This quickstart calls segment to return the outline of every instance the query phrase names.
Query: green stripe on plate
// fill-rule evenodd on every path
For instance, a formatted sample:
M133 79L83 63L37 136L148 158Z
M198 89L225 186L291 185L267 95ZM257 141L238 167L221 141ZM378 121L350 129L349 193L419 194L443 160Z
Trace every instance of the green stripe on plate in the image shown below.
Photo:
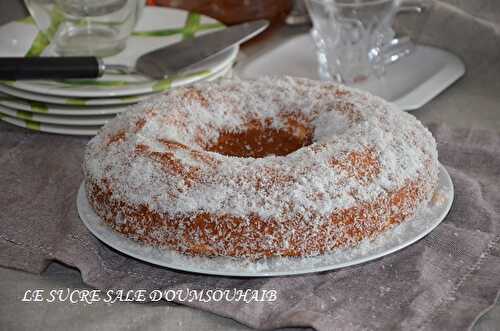
M207 76L211 74L212 73L211 70L201 70L203 71L199 71L191 73L188 75L176 76L172 77L172 80L175 80L179 78L188 79L195 77L199 77L202 78Z
M49 111L48 106L42 103L31 101L30 102L30 107L33 112L42 113L48 113Z
M41 32L39 32L35 38L30 49L28 51L25 56L28 57L36 57L40 56L50 43L46 36Z
M159 81L153 85L153 91L156 92L163 92L167 91L171 88L172 82L180 78L185 79L189 79L195 77L201 77L199 78L205 77L211 74L211 70L201 70L203 71L199 71L186 75L182 75L172 76L166 79Z
M121 80L72 80L70 81L61 81L59 82L67 86L64 87L67 88L72 88L76 86L90 86L98 88L100 87L104 88L123 87L128 86L132 84L137 84L142 82L129 82Z
M133 33L133 36L148 37L159 37L170 36L183 33L184 29L184 27L180 28L177 28L160 30L142 31L137 31Z
M184 28L182 34L183 35L183 39L186 39L193 38L200 24L201 19L201 15L197 13L190 12L187 17L186 20Z
M25 56L28 57L35 57L40 56L50 43L51 40L54 36L59 28L60 24L64 21L64 14L55 6L50 13L51 21L49 26L46 31L38 33L33 42L31 47L28 51Z
M28 120L23 121L25 122L26 128L28 128L32 130L39 131L40 131L40 123Z
M76 106L84 106L86 105L86 101L81 99L66 99L66 104Z
M33 114L29 112L23 111L17 111L16 113L16 117L22 119L27 120L31 120L33 116Z
M198 26L197 31L204 31L209 30L222 28L226 27L225 24L219 22L217 23L210 23L202 24Z
M171 88L172 82L174 79L174 77L170 77L172 78L169 78L162 80L159 81L152 86L153 91L158 92L163 92L168 90Z
M178 34L183 34L184 32L188 32L185 27L181 28L173 28L160 30L140 31L135 31L132 36L147 37L161 37L172 36ZM193 32L204 31L222 28L226 26L222 23L208 23L204 24L201 24L196 27L196 31L191 31Z

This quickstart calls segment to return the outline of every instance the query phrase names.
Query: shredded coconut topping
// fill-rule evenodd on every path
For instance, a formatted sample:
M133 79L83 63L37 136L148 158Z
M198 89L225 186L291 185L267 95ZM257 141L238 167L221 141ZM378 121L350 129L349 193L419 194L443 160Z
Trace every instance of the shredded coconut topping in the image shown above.
M208 213L246 218L256 215L263 220L300 214L303 221L314 222L323 215L374 200L385 192L392 191L419 177L437 178L437 154L435 141L429 131L415 118L381 99L360 91L336 84L286 77L282 78L265 78L247 81L235 79L177 89L137 105L107 124L89 144L86 153L84 169L88 181L98 185L108 185L117 201L126 201L133 205L146 205L153 211L172 216L179 216ZM313 129L312 144L285 156L270 155L262 158L247 158L228 156L206 150L206 146L216 141L222 132L242 132L250 120L259 121L268 127L278 129L286 127L286 119L291 116L305 118Z

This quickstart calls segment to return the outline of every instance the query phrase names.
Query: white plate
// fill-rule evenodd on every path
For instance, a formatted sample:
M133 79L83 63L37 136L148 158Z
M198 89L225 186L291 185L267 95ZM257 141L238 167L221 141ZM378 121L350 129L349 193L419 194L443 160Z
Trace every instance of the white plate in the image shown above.
M36 122L50 124L68 125L77 126L97 126L102 125L106 123L116 116L111 115L97 116L76 116L54 115L49 115L11 109L0 105L0 114L7 115L14 118Z
M401 109L406 111L418 109L431 100L458 79L465 73L465 65L458 57L444 50L428 46L417 45L413 53L397 62L387 66L386 75L381 79L371 78L362 83L352 85L355 87L366 90L398 105ZM319 79L315 49L312 39L307 33L293 38L252 61L241 65L238 69L243 77L258 77L264 75L287 75L315 79Z
M136 75L125 75L109 74L97 80L89 79L60 81L44 80L22 81L11 82L11 86L33 93L75 98L119 97L137 95L156 92L167 87L177 87L192 83L221 70L233 62L238 52L238 47L234 46L230 49L191 68L187 71L167 80L155 81ZM105 63L133 66L140 56L150 51L178 42L187 34L193 35L206 33L224 27L221 23L211 18L198 14L176 9L155 7L147 7L144 11L136 29L136 34L129 38L126 49L117 55L105 59ZM28 19L10 23L0 28L0 57L24 56L34 47L38 31L34 25ZM35 52L39 53L43 50L42 56L57 56L51 44ZM158 31L173 32L169 35L157 36L150 36Z
M130 105L146 99L153 95L164 92L170 89L170 85L167 84L167 88L159 88L156 92L137 96L133 96L110 98L91 98L87 99L81 98L68 98L34 93L15 88L13 83L9 83L7 84L0 84L0 92L23 99L39 102L59 105L83 107L90 106L107 106ZM204 76L196 82L209 81L217 78L225 74L232 66L232 61L228 66L215 73Z
M82 116L72 117L70 121L65 122L65 124L52 124L42 123L33 119L27 119L26 113L21 119L2 114L2 110L0 108L0 119L6 122L22 127L36 131L68 135L79 135L92 136L97 134L101 126L83 126L80 121L78 125L75 125ZM209 81L219 78L231 72L232 67L231 66L206 80ZM95 121L98 119L87 116L82 119L85 121ZM59 121L63 121L63 117L57 116ZM126 110L126 107L121 107L120 111ZM48 115L44 118L47 119Z
M38 102L18 98L11 95L4 94L0 92L0 105L11 109L28 112L44 114L49 114L71 116L107 115L119 113L127 109L127 105L107 106L70 106Z
M80 188L77 199L77 206L80 217L89 230L99 239L116 250L143 261L170 268L185 271L206 274L226 276L257 277L265 277L303 274L331 270L367 262L395 252L414 243L432 231L446 216L452 204L454 192L453 184L449 175L444 167L440 164L439 183L437 191L438 203L429 205L413 219L393 228L372 241L365 241L356 247L317 257L303 258L273 258L253 263L248 261L243 262L228 258L191 257L174 252L146 246L129 239L114 231L100 219L89 204L83 183Z
M34 93L13 87L12 83L7 84L0 84L0 92L24 99L34 101L45 103L49 103L61 105L81 106L107 106L128 105L136 103L145 99L154 94L154 93L144 95L112 98L91 98L87 99L79 98L68 98ZM163 91L169 90L167 88ZM161 93L161 91L157 92L157 93Z
M28 120L19 119L4 115L0 113L0 120L21 127L29 129L35 131L67 135L89 136L93 136L97 133L101 126L68 126L52 124L47 124L34 121Z

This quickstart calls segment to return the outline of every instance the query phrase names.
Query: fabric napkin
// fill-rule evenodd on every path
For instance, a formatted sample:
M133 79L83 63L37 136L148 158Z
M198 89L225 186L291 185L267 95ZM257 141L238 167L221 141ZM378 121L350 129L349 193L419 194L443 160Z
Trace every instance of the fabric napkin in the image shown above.
M234 319L252 327L263 329L296 326L312 327L318 330L407 329L464 329L473 323L480 313L493 304L500 288L500 135L489 131L452 129L442 126L430 126L438 142L440 159L450 173L455 186L455 201L446 220L421 241L399 252L371 262L339 270L306 275L274 278L237 278L200 275L181 272L159 267L130 258L104 245L91 235L79 219L76 208L76 194L82 179L81 165L83 152L87 139L34 133L1 124L0 148L0 199L4 207L0 216L0 265L32 272L42 272L51 261L58 261L79 269L86 284L101 289L143 289L147 290L192 289L272 289L277 291L277 300L273 302L183 302L188 305Z

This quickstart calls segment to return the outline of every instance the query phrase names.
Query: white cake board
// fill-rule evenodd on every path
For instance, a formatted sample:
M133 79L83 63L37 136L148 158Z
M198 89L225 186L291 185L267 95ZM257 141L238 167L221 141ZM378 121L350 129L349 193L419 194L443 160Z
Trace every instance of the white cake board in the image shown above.
M454 191L453 184L449 175L444 166L440 165L439 172L439 183L436 192L437 199L417 214L415 218L397 226L371 241L365 240L355 247L315 257L301 258L273 258L260 260L256 262L220 257L213 258L203 257L192 257L168 250L145 246L120 234L104 223L94 211L88 201L83 182L78 193L77 204L79 214L86 227L100 240L111 247L129 256L151 263L168 268L190 272L205 274L225 276L256 277L267 277L303 274L337 269L367 262L398 251L414 243L429 233L443 221L450 209L453 201Z

